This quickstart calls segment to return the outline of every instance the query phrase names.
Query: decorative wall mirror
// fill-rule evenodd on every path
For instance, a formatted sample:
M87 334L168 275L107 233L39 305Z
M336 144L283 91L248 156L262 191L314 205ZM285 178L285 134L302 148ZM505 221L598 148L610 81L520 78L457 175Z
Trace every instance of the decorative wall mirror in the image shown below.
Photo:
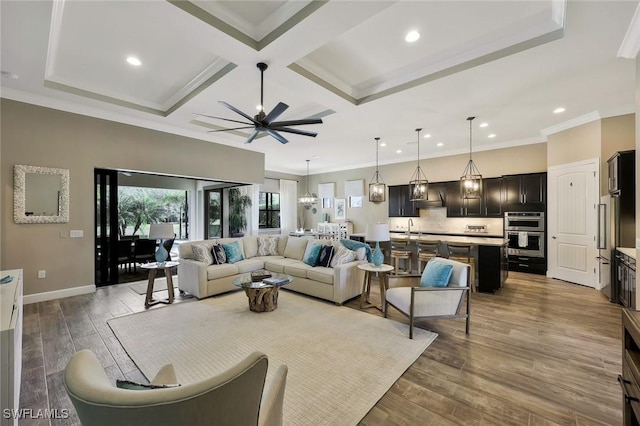
M65 169L20 165L14 165L14 223L67 223L69 219L69 170Z

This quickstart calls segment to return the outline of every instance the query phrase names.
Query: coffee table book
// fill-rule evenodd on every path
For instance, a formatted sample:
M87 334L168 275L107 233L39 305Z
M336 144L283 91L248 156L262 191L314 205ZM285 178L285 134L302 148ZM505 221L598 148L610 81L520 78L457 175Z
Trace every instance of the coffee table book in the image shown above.
M263 270L259 270L251 272L251 279L253 282L257 282L261 281L266 278L270 278L272 275L269 271L262 269Z

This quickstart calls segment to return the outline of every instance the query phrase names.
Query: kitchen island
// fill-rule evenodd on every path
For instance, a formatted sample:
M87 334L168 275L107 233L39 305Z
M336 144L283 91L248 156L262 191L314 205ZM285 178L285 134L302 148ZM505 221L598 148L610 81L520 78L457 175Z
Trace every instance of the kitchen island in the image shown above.
M508 260L505 239L500 236L462 235L458 234L414 233L409 234L391 231L391 238L395 241L406 241L414 259L417 259L417 250L420 242L427 242L439 241L443 243L457 243L472 244L472 254L475 259L476 269L476 287L479 292L494 293L503 286L508 274ZM380 245L385 252L385 259L388 263L389 243ZM423 272L416 269L411 274L420 274ZM415 268L418 262L413 262Z

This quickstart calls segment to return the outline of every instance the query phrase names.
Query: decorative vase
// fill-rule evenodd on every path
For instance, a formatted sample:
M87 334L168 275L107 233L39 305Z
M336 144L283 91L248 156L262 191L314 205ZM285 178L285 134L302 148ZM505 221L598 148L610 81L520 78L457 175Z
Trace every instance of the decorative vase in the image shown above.
M377 240L375 249L372 254L372 261L374 265L374 266L379 267L383 264L384 256L379 246L379 242Z
M158 249L155 254L155 258L157 263L160 265L164 264L167 258L168 254L167 250L164 247L164 246L161 239Z

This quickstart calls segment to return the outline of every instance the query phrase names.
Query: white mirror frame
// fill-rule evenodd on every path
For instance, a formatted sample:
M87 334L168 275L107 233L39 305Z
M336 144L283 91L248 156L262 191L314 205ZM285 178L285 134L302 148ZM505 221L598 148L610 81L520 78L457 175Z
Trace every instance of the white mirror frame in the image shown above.
M21 165L14 165L14 222L20 224L65 223L69 223L69 169L63 169ZM26 173L57 175L61 177L61 187L59 199L59 214L56 216L38 216L32 215L28 216L25 214L26 198Z

